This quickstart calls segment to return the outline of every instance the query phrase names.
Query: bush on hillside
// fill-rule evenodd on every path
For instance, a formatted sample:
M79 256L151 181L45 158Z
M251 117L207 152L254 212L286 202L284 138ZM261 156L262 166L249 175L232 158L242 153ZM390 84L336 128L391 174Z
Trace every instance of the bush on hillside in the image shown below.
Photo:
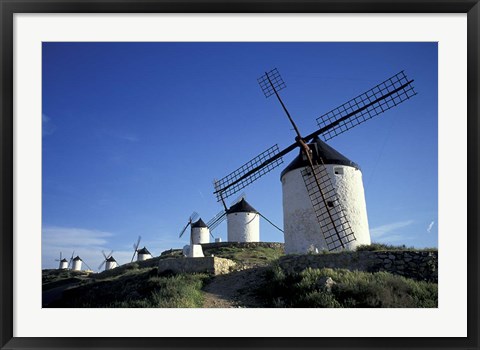
M343 269L316 269L308 268L299 273L286 274L279 266L274 266L267 275L267 281L260 291L260 295L264 297L269 307L317 307L321 308L340 307L350 308L356 307L423 308L432 308L437 307L438 299L438 284L412 280L385 272L370 273ZM330 277L335 283L327 288L324 283Z
M380 243L372 243L368 245L360 245L356 247L356 251L436 251L439 249L435 248L420 248L408 247L404 245L397 246Z

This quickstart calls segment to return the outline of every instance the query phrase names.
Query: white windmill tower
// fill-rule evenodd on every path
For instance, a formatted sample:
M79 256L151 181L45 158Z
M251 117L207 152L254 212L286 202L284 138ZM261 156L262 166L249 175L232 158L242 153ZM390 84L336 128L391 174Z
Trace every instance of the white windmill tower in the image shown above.
M321 170L317 164L315 168L319 173L319 177L328 177L330 181L325 181L325 193L336 193L327 198L327 206L334 212L336 205L342 208L344 212L336 211L331 215L341 215L345 218L339 223L346 233L353 232L356 239L352 240L344 240L345 249L352 249L358 245L371 244L370 238L365 197L361 171L359 166L316 137L308 146L312 151L312 160L318 164L324 163ZM301 152L282 172L280 177L282 184L285 239L285 252L297 252L320 251L328 248L335 239L330 240L322 234L315 209L324 215L323 203L319 203L315 206L310 203L311 195L318 193L312 176L307 175L311 181L305 186L304 174L311 172L307 161ZM319 194L311 200L318 199Z
M276 96L296 133L295 142L280 152L277 144L271 147L236 170L215 183L215 192L218 202L235 193L283 163L282 157L298 147L301 153L284 171L281 176L283 193L285 253L303 253L313 250L331 250L352 249L358 245L370 242L362 178L358 166L318 139L319 135L326 141L398 105L416 95L411 82L402 71L362 94L318 118L318 130L303 137L281 98L278 92L286 87L277 69L264 74L258 81L265 96Z
M137 261L142 261L147 260L152 258L152 255L145 246L143 248L138 250L137 253Z
M82 263L89 269L87 270L91 270L91 268L77 255L76 257L72 259L72 270L75 271L81 271L82 269Z
M200 219L197 212L193 212L189 218L187 223L180 233L179 238L181 238L189 225L191 229L190 243L195 245L209 243L211 234L208 227L201 218Z
M60 257L61 258L57 259L54 260L59 262L59 266L58 269L67 269L68 267L68 260L62 257L62 252L60 252Z
M133 245L134 251L131 261L132 263L136 254L137 256L137 261L142 261L147 260L152 258L152 256L151 254L145 246L141 249L138 249L141 240L141 236L139 236L136 243Z
M207 223L208 228L212 231L218 227L220 223L227 219L227 230L228 242L260 242L260 217L264 218L269 223L282 232L283 231L250 205L245 198L245 194L243 194L235 200L229 208L221 211ZM225 205L224 201L221 202Z
M117 261L112 257L114 256L110 256L106 261L105 270L110 270L116 268L118 265Z
M257 210L255 210L243 197L239 202L232 206L227 211L227 226L228 242L260 242L260 216Z
M112 255L113 253L113 249L107 256L103 250L102 249L102 253L104 257L104 258L103 262L99 265L98 270L101 270L104 264L105 264L105 270L110 270L118 266L117 262L116 261L113 257Z
M200 217L199 219L191 224L191 236L192 244L200 244L209 243L210 241L210 231L208 227L205 223Z
M209 243L209 238L211 234L209 229L202 219L197 217L199 217L197 212L193 212L190 216L187 223L179 234L180 239L186 231L190 225L190 237L189 244L183 248L184 255L188 257L204 257L203 250L201 244L204 243Z

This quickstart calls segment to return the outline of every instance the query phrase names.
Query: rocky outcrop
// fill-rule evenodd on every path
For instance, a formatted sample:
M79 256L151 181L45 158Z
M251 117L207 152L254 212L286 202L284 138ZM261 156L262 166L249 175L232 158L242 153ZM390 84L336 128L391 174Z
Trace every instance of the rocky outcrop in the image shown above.
M214 275L219 275L229 273L231 269L235 264L235 262L229 259L214 257L207 257L191 258L184 257L180 258L163 259L158 262L158 272L159 274L167 272L178 273L206 273Z

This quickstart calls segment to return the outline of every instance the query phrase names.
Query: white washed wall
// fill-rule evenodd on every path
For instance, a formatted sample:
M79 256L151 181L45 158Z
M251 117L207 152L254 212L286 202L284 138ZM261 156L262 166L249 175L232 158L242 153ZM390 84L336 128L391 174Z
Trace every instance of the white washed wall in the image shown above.
M299 168L286 173L282 178L283 202L285 241L285 250L286 254L295 253L305 253L309 251L328 249L322 234L309 197L306 188L301 172L305 168ZM358 245L371 243L370 238L364 190L361 171L349 166L326 164L327 170L337 191L338 198L345 212L351 227L356 236L357 240L348 244L345 248L351 250ZM343 175L334 175L334 167L343 169Z
M259 214L255 213L243 212L237 212L235 213L231 213L227 215L227 222L228 242L260 242L259 221Z
M210 241L210 233L208 228L206 227L195 227L191 229L192 244L198 244L209 243Z

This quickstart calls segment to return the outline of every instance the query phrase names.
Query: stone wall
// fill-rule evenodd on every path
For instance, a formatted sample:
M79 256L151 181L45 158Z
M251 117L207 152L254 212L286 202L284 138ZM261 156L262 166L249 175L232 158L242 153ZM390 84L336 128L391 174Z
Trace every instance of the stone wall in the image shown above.
M436 282L438 281L438 251L361 251L359 252L349 252L318 254L296 255L288 255L284 256L279 259L279 265L287 272L299 272L308 267L315 268L341 268L371 272L384 271L410 278L421 280Z
M235 262L229 259L214 257L205 257L201 258L172 258L160 260L158 263L158 273L170 272L177 273L206 273L216 275L225 274L230 272L230 268L234 266Z

